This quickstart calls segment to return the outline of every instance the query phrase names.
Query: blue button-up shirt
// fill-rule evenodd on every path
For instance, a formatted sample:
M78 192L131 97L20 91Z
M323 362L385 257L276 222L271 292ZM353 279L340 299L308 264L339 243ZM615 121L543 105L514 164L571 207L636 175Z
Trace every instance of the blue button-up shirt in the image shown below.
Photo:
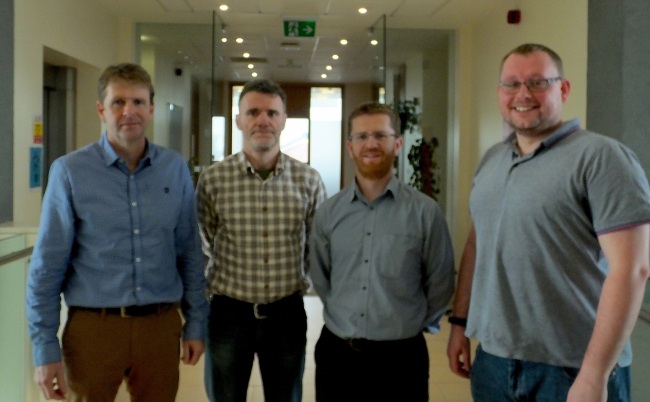
M32 341L34 362L36 366L61 361L60 348L57 333L60 322L60 296L63 292L67 306L98 307L115 307L179 301L185 318L184 339L203 339L207 308L202 256L192 181L183 157L174 152L148 142L146 152L135 171L131 172L115 152L104 134L99 141L56 160L51 166L48 185L43 201L41 223L30 266L27 289L27 314Z

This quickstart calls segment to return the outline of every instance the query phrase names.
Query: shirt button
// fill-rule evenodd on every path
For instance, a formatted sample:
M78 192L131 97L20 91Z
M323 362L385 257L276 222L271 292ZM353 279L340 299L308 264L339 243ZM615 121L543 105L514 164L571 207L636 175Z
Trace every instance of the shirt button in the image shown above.
M134 207L138 206L137 205L137 202L133 202L130 204Z
M136 291L141 291L141 287L136 287Z
M371 235L371 232L368 232L366 233L368 237L369 236Z
M134 234L138 235L140 233L138 229L135 229L134 232Z
M137 263L141 262L141 258L140 257L136 257L135 260Z
M268 232L264 231L266 232L262 232L262 237L266 237L264 238L268 237Z
M262 206L262 212L267 212L268 211L268 207L264 206L263 208Z
M364 259L364 263L368 263L370 261L366 259L365 261Z

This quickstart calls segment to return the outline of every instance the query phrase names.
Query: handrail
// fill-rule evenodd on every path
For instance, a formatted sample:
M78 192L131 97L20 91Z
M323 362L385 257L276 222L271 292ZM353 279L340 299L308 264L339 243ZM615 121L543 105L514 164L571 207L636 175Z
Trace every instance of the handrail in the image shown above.
M8 264L23 258L31 256L33 249L34 248L30 246L30 247L23 249L19 251L8 254L4 256L0 257L0 267L6 264Z

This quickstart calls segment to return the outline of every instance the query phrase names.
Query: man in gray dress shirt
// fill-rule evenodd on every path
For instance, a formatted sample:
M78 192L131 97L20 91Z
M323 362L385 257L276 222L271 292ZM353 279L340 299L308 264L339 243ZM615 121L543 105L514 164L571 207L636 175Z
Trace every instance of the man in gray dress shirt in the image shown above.
M438 332L440 319L454 290L453 252L444 215L438 204L431 198L400 182L393 174L393 162L403 143L399 129L399 119L391 107L370 102L353 110L348 120L349 135L346 147L356 166L355 182L322 204L316 212L310 243L311 276L315 290L323 301L325 325L316 346L316 393L318 402L336 401L383 400L428 401L428 353L422 331Z

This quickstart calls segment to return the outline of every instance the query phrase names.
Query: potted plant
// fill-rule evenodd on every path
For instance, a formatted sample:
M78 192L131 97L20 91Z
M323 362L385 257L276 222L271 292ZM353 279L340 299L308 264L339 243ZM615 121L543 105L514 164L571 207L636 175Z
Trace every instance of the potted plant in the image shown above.
M417 110L417 108L419 105L419 99L416 97L411 100L398 101L396 109L400 119L400 129L402 134L410 133L414 131L419 124L420 120L420 115Z
M413 168L413 172L410 179L409 184L429 196L437 200L437 196L440 191L440 177L437 163L434 158L434 154L439 145L438 139L434 137L428 141L424 139L418 139L411 148L408 154L408 158L409 162Z

